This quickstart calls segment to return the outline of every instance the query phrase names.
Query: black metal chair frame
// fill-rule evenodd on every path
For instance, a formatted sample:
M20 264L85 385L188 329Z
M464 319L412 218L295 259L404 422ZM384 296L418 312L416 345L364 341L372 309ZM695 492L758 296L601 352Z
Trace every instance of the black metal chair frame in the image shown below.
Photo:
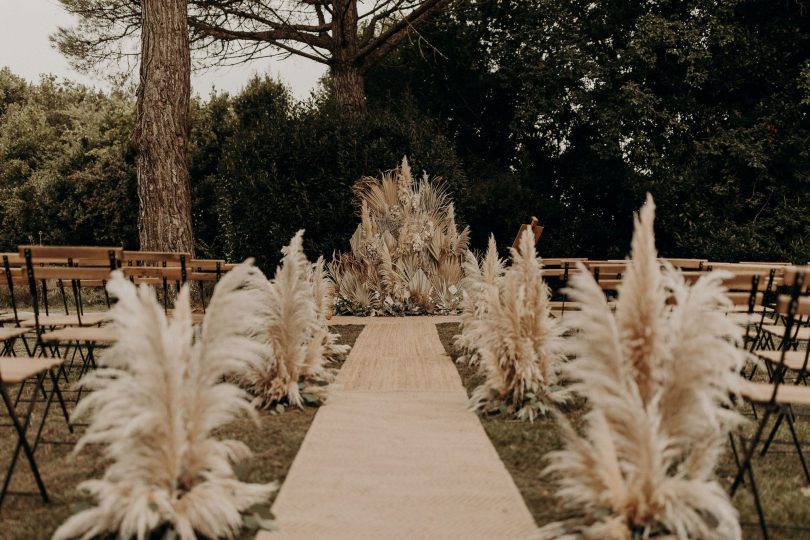
M753 468L753 460L758 446L762 440L768 423L772 416L787 420L792 439L802 466L807 482L810 483L810 472L801 447L801 443L796 433L792 411L790 404L777 403L778 388L784 384L784 376L787 369L785 365L785 355L789 347L781 347L780 361L776 364L772 378L773 390L769 401L763 404L764 413L758 422L757 429L747 445L741 433L740 442L745 452L741 461L732 437L732 447L736 464L738 469L728 493L732 498L740 485L744 483L746 475L753 496L761 530L765 540L769 538L768 527ZM787 344L793 334L798 304L804 280L804 274L800 272L796 276L795 281L792 286L785 322L784 340ZM775 424L759 456L764 456L776 433L779 426ZM752 296L749 300L749 313L753 312L756 287L752 287ZM807 355L804 368L807 368ZM776 529L778 525L770 524Z

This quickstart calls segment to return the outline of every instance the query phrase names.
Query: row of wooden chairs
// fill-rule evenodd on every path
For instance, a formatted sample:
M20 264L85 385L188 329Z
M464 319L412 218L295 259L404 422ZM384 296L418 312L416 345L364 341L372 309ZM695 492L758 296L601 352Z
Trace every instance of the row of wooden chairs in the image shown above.
M115 247L32 246L19 246L18 252L0 254L9 300L8 312L0 314L0 340L3 344L0 354L0 395L17 438L6 473L0 485L0 507L7 495L15 493L8 488L21 453L25 458L36 482L38 493L47 503L48 495L36 463L35 453L42 440L43 428L54 401L58 403L66 422L68 431L72 433L74 426L70 423L66 395L70 390L60 388L60 383L70 383L95 367L95 348L113 344L118 339L112 329L104 326L111 303L105 287L113 271L120 271L134 283L151 285L162 291L164 309L169 310L172 296L184 283L198 283L199 309L194 316L201 321L206 305L206 287L216 282L234 266L222 260L195 259L189 253L175 252L130 251ZM35 403L45 403L39 426L31 426ZM58 298L64 311L53 305L52 295ZM23 389L33 384L27 399ZM80 391L75 391L75 401L80 399ZM78 375L73 369L78 362ZM25 300L26 310L20 308ZM90 297L97 299L93 306ZM16 385L16 396L11 394Z
M729 492L732 497L744 482L753 495L760 528L765 539L769 537L768 526L754 470L754 459L762 458L767 454L782 427L786 426L806 483L810 486L810 471L795 425L798 418L797 408L810 407L810 389L807 385L810 362L810 267L793 267L780 264L778 268L771 267L767 274L754 274L749 278L750 288L744 310L747 318L739 322L745 327L746 349L760 361L751 365L747 374L749 381L743 388L741 395L751 406L757 420L757 426L752 436L746 440L740 433L740 452L732 436L731 444L738 470ZM807 534L810 529L795 525L787 525L798 533ZM765 367L765 377L754 381L759 365Z

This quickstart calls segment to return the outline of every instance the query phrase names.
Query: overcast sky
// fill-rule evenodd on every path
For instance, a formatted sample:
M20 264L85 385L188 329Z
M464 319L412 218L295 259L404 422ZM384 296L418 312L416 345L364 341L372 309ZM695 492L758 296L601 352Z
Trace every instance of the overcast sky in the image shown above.
M34 82L39 79L40 74L49 73L97 87L107 88L108 84L102 79L81 74L73 70L62 55L50 45L48 36L60 26L71 25L71 18L60 6L56 0L0 0L0 67L7 66L16 74ZM291 58L285 60L275 59L262 59L246 65L207 71L192 75L193 92L204 96L208 95L212 87L233 92L238 91L254 73L269 74L284 81L298 98L307 97L324 71L324 66L305 59Z

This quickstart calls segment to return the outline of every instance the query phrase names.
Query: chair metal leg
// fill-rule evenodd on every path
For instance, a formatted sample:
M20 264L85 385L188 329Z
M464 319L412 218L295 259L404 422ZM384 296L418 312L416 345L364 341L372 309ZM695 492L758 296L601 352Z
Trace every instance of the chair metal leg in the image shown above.
M801 446L800 441L795 430L794 420L792 415L792 411L787 411L781 415L786 418L794 445L797 451L807 483L810 484L810 471L806 462Z
M764 540L769 540L768 530L763 507L759 496L758 489L751 464L749 462L748 470L747 470L751 486L751 490L754 498L755 506L757 511L760 527Z
M29 424L35 401L31 399L23 421L18 418L13 404L7 392L4 384L0 384L0 394L11 418L12 423L18 435L18 441L12 456L11 462L7 471L2 487L0 487L0 508L5 499L19 454L21 448L25 455L35 479L40 494L44 502L49 502L49 498L43 481L36 463L33 450L27 441L26 434ZM38 374L38 385L43 380L45 373Z
M754 453L761 438L766 425L773 411L772 411L770 407L766 407L765 412L747 449L741 465L735 477L729 492L729 496L732 498L742 481L746 472L746 470L750 468Z
M764 443L761 451L760 452L760 456L765 456L769 450L770 446L774 439L782 422L785 417L785 412L780 412L769 434Z

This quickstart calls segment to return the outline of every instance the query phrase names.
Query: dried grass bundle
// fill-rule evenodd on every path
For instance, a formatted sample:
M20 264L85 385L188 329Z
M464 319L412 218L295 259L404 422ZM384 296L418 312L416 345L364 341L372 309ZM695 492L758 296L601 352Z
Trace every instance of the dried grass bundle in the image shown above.
M327 280L322 259L311 265L303 253L303 229L294 236L289 245L282 249L283 257L272 281L266 284L263 291L265 334L259 341L263 347L263 354L254 357L241 374L241 379L255 397L254 404L261 407L285 405L300 407L306 402L318 402L324 398L322 385L334 377L326 362L335 355L346 353L349 347L337 344L337 335L330 332L326 319L331 315L331 284Z
M81 386L94 390L78 404L74 418L89 417L90 425L74 450L78 452L87 444L104 444L104 455L111 462L102 479L86 481L78 486L96 498L98 506L74 514L55 532L54 539L103 537L108 534L124 538L147 538L151 532L169 525L181 539L234 537L242 527L242 511L266 500L277 487L273 484L262 485L239 482L232 471L232 463L250 455L249 449L239 441L215 439L211 432L242 414L256 415L244 392L222 378L263 352L254 339L262 331L261 300L255 293L266 278L248 262L229 272L216 287L199 336L194 337L188 289L182 288L173 317L168 321L151 288L142 286L139 290L119 273L115 273L107 288L119 300L111 312L112 322L121 339L100 357L101 367L81 380Z
M631 258L613 315L599 286L584 268L573 280L568 295L581 304L582 311L572 319L577 332L572 341L573 360L564 367L566 378L576 382L572 390L589 399L592 408L585 417L584 434L578 434L560 414L566 449L551 453L549 470L559 478L559 496L583 515L575 522L549 525L541 531L540 538L630 539L672 535L680 539L737 539L742 537L735 510L713 474L729 430L742 420L731 406L730 395L737 392L743 355L735 346L740 331L722 313L729 306L719 273L709 274L690 287L671 266L661 270L656 254L653 230L654 204L650 196L636 218Z
M557 384L564 357L561 353L561 329L550 313L549 290L542 278L542 264L536 253L533 233L527 231L521 236L518 250L511 249L512 266L505 270L497 255L494 239L490 239L486 256L479 265L474 255L468 253L465 268L468 278L465 284L466 298L461 330L455 344L467 352L471 361L478 363L486 378L483 384L474 390L471 399L474 409L517 414L518 418L532 420L539 414L546 414L551 403L565 401L569 393Z
M403 158L401 167L382 174L380 179L365 177L358 181L353 189L359 205L361 221L351 239L351 253L335 256L328 269L336 287L336 306L339 312L363 315L373 314L442 313L456 310L461 300L460 282L463 277L462 262L469 243L469 229L457 230L454 207L443 185L426 175L420 180L413 179L407 159Z

